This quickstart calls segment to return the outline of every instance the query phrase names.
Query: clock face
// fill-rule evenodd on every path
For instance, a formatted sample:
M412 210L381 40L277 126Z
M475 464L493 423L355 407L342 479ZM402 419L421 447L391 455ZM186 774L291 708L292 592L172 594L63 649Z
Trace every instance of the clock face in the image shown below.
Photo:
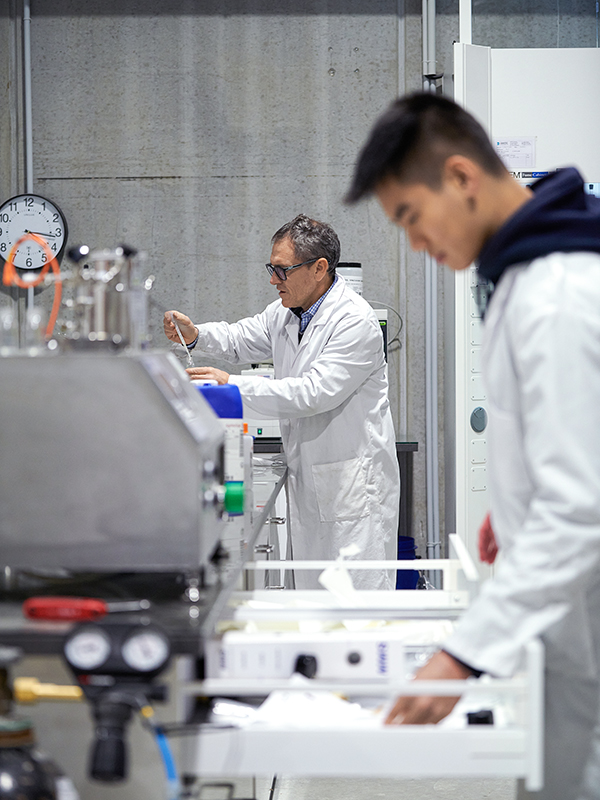
M24 194L9 199L0 206L0 256L3 260L7 259L14 244L27 232L35 233L45 239L52 254L60 260L65 247L68 233L66 221L61 211L56 205L44 198L33 194ZM13 258L14 265L20 269L41 269L49 259L44 249L35 240L25 240L18 248Z

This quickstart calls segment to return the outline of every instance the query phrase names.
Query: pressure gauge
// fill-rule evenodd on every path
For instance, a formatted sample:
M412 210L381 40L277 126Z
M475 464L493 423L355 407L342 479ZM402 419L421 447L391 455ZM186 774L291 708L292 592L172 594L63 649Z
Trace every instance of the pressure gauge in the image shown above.
M166 637L160 632L154 629L141 629L131 634L124 642L121 649L121 655L124 661L130 668L142 672L151 672L163 666L169 658L170 652L170 646Z
M70 665L79 670L92 670L96 669L106 662L111 652L111 643L107 634L98 627L91 626L82 628L67 641L64 650L65 656Z
M47 242L50 251L60 263L66 245L68 232L66 219L56 204L40 196L32 194L22 194L5 201L0 207L0 257L6 261L15 243L27 233L35 233ZM49 259L45 250L40 244L32 239L26 239L17 249L12 261L16 267L23 270L42 269Z

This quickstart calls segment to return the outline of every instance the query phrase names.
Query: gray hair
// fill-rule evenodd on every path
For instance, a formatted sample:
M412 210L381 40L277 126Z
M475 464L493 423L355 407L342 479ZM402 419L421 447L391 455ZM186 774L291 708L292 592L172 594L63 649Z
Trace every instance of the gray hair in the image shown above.
M273 244L286 238L290 239L293 245L296 258L300 261L307 261L312 258L325 258L328 263L328 272L334 273L340 258L341 249L338 236L330 225L310 218L306 215L300 214L291 221L282 226L273 236L271 242Z

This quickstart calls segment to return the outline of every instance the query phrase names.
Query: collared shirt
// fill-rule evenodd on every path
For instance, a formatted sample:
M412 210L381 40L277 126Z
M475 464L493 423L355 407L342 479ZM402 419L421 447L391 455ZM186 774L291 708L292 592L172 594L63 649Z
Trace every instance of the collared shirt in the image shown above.
M304 333L310 322L313 318L329 292L330 292L337 281L338 277L336 274L333 282L327 291L317 299L317 301L308 309L304 311L299 307L291 309L300 319L300 324L299 328L298 341L300 342Z

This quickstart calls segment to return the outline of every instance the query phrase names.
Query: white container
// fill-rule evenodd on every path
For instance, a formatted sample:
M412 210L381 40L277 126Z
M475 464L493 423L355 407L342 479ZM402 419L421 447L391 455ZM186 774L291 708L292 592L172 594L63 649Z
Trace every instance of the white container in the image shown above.
M255 420L247 417L248 433L254 437L259 439L268 438L281 438L281 433L278 419L272 420ZM250 368L241 370L241 375L274 380L274 368L272 364L258 364Z
M403 676L405 671L403 633L385 629L372 631L330 631L308 634L292 631L261 631L250 633L243 631L227 631L221 639L208 642L206 651L208 677L213 678L263 678L280 679L292 677L297 659L302 655L313 655L317 662L317 677L324 679L371 679L389 680L390 676Z
M340 262L336 269L337 273L343 276L348 286L354 291L361 296L363 295L363 276L361 263L355 262Z

